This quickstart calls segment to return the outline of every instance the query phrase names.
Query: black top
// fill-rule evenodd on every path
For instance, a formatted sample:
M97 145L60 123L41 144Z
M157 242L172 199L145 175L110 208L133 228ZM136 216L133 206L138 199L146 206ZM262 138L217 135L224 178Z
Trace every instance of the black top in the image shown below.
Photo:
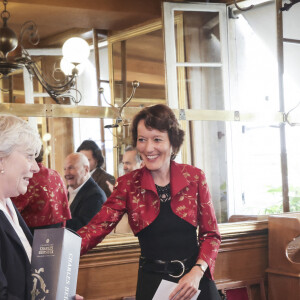
M160 200L160 211L158 216L152 223L137 234L141 249L141 255L147 258L154 259L168 260L189 258L198 253L198 245L196 227L174 214L170 205L171 201L170 192L170 183L167 186L163 187L156 186Z

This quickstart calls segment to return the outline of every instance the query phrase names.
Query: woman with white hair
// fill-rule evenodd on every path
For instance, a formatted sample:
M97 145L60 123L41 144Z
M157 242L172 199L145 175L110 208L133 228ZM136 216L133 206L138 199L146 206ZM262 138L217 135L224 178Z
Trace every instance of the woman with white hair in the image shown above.
M14 116L4 115L0 117L0 263L0 299L30 299L31 285L32 287L30 260L31 262L32 242L32 236L24 221L10 199L10 198L26 193L29 180L34 174L40 170L34 158L40 153L41 143L38 132L31 127L27 122Z
M31 273L32 236L30 231L18 211L13 204L10 198L26 193L29 182L35 172L39 172L39 167L35 159L39 154L41 147L40 137L37 131L25 121L15 116L3 115L0 118L0 300L30 300L31 296L32 282ZM77 295L73 298L77 300L82 300L83 296Z

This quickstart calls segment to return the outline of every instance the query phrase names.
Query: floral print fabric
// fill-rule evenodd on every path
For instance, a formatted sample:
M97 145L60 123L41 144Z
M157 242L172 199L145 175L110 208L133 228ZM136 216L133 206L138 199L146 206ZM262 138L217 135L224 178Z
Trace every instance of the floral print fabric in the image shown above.
M136 234L153 222L158 215L160 210L160 202L151 173L145 167L127 174L119 178L111 195L105 203L99 213L93 218L89 224L78 231L82 238L82 254L94 247L113 229L122 217L124 213L128 214L129 223L134 234ZM199 169L189 165L182 164L178 164L172 161L171 164L170 180L171 190L171 208L176 215L198 228L199 252L198 258L205 260L209 267L209 277L213 277L214 266L221 240L213 207L204 172Z
M70 212L68 205L67 191L61 176L54 170L46 168L39 162L40 171L34 174L32 178L30 179L27 191L24 195L20 195L17 197L12 198L12 200L20 212L28 227L37 227L60 223L72 218Z

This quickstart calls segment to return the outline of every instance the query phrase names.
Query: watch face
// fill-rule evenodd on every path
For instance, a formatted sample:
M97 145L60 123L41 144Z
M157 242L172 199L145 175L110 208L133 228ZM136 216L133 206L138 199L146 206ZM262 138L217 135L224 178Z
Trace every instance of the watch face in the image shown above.
M205 274L205 270L203 265L201 264L195 264L200 267L200 268Z

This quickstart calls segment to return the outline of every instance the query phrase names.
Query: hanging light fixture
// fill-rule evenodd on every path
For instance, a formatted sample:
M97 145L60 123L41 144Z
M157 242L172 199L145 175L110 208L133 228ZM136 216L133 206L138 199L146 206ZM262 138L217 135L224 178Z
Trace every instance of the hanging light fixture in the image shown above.
M78 103L81 99L81 95L76 86L76 79L78 75L78 71L81 67L81 63L89 57L89 47L86 41L80 38L72 38L66 41L63 47L63 52L64 58L68 66L68 72L66 72L63 80L58 80L54 83L49 83L44 77L38 65L32 59L30 55L24 46L25 36L31 45L36 46L39 42L39 36L36 24L32 21L27 21L22 26L19 41L15 32L7 25L10 15L6 8L8 1L4 0L3 2L4 8L0 16L3 23L2 28L0 28L0 79L4 78L8 76L18 69L26 68L31 76L35 76L49 95L56 103L61 104L66 97L70 98L73 102ZM10 53L20 46L20 54L14 57L9 56ZM75 97L70 91L75 91Z

